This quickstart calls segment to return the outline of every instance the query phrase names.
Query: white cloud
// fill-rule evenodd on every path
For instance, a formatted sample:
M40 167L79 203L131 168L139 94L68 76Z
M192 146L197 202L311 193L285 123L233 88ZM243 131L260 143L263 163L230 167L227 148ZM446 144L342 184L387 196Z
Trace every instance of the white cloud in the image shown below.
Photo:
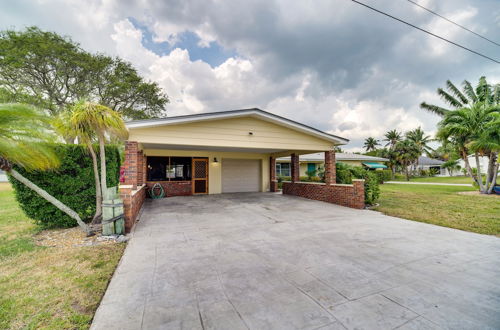
M320 0L313 3L278 0L235 1L202 0L171 1L133 0L41 0L37 1L19 0L2 4L0 27L36 25L71 37L86 49L120 56L131 63L147 78L158 82L172 100L167 106L168 115L175 115L251 107L258 107L350 139L349 149L353 150L360 147L364 138L371 135L378 138L389 129L409 130L419 126L432 133L439 118L418 108L419 102L441 103L434 90L450 78L458 84L465 78L475 83L480 75L487 74L490 81L500 81L500 70L497 66L401 24L390 20L345 0ZM199 47L206 47L213 41L240 54L213 68L204 61L191 61L189 52L178 48L163 57L142 46L142 32L127 20L132 16L151 30L155 42L165 41L175 46L180 34L187 31L194 33L200 38ZM498 20L498 9L488 1L475 1L473 7L464 0L426 1L420 3L482 33L487 33ZM404 5L387 0L376 2L377 7L445 36L469 43L473 38L450 24L410 4Z

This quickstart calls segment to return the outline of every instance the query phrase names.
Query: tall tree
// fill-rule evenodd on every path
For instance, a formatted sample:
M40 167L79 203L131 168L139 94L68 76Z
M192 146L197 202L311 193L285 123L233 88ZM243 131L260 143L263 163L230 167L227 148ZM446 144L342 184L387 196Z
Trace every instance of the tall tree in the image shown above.
M428 154L432 151L432 149L429 145L429 144L432 140L430 136L431 135L426 135L424 131L419 127L415 129L410 131L409 131L405 134L407 139L413 141L420 151L421 154L425 153Z
M36 27L30 27L21 32L10 30L0 32L0 98L8 102L26 102L36 105L41 108L49 110L52 115L56 115L70 105L76 103L78 99L86 98L94 102L105 105L120 113L126 118L139 119L162 116L168 99L157 83L145 81L130 64L118 58L114 58L100 54L92 54L82 49L79 45L68 38L62 37L55 33L43 31Z
M486 186L491 185L492 178L498 176L495 172L495 166L498 170L498 157L499 151L495 146L496 132L500 131L499 125L494 117L500 106L500 84L493 85L489 84L483 75L475 88L466 79L462 85L462 91L449 81L447 81L447 88L448 92L442 89L438 89L438 93L452 109L447 109L435 105L431 105L424 102L420 105L424 109L438 114L444 118L440 123L440 131L438 135L445 144L449 144L455 146L456 150L464 161L466 172L481 186L483 181L480 170L478 169L479 176L475 176L472 171L469 161L469 156L472 152L478 164L480 154L488 157L487 181L490 180L490 183L486 182ZM461 122L462 130L457 127L450 131L451 122L455 120ZM470 120L474 121L475 128L472 127L473 122L465 123L462 119L470 115ZM491 115L484 116L486 109L493 110ZM484 193L484 186L480 190ZM487 121L481 122L477 120L485 120ZM488 188L486 192L493 190Z
M52 138L50 134L50 127L48 124L48 118L38 112L34 108L22 105L10 104L0 104L0 169L5 171L17 180L27 186L67 215L76 220L80 227L89 235L91 234L90 228L85 224L77 213L66 205L25 177L13 168L14 163L29 170L47 170L55 168L59 165L59 160L48 143Z
M63 138L75 140L76 139L80 143L86 146L92 159L96 194L96 211L92 221L93 224L100 223L102 216L102 198L101 185L99 175L99 164L93 143L97 140L95 132L88 122L76 122L71 119L77 107L73 106L62 112L54 122L54 126L59 134L61 134Z
M423 102L420 105L422 109L435 113L443 117L448 112L458 109L471 106L478 102L485 102L491 104L498 104L500 101L500 83L493 87L487 82L486 77L482 76L479 80L478 84L475 89L470 82L466 80L463 81L462 86L462 91L448 79L446 83L446 90L442 88L437 88L437 93L443 100L447 104L451 107L449 109Z
M402 140L402 136L400 132L399 132L395 129L389 131L384 135L385 139L383 140L387 142L385 146L387 147L388 146L391 148L389 149L393 149L397 142L398 142Z
M494 177L496 177L495 169L498 173L498 166L497 159L500 148L500 106L496 105L492 105L486 102L477 102L470 107L465 107L458 110L448 112L439 124L438 137L445 141L451 139L459 147L462 152L467 170L469 174L475 181L478 185L482 193L487 193L491 192L490 186L495 185ZM483 184L483 179L481 173L481 163L479 157L483 155L488 155L489 159L489 165L487 170L486 180ZM468 157L469 151L472 151L476 161L477 175L474 174L468 162Z
M371 151L375 151L379 145L380 145L378 140L372 137L367 137L369 138L366 138L364 143L364 147L367 152Z
M105 146L107 139L112 137L125 138L129 135L122 118L119 113L105 106L91 102L79 101L72 109L72 113L70 119L70 126L75 127L84 127L94 133L98 140L100 152L101 176L100 181L102 194L104 194L107 189L107 177L105 157Z
M396 157L396 159L403 169L405 173L406 179L408 182L410 179L410 168L413 163L417 160L420 155L420 151L419 147L415 143L415 142L409 139L404 139L396 144L394 150Z

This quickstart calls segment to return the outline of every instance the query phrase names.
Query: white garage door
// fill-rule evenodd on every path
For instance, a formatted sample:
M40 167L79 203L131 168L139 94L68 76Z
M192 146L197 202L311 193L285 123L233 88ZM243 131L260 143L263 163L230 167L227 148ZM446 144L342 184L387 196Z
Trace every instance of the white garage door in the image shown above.
M222 159L222 193L239 192L255 192L260 191L260 181L261 177L260 172L260 160L238 159Z

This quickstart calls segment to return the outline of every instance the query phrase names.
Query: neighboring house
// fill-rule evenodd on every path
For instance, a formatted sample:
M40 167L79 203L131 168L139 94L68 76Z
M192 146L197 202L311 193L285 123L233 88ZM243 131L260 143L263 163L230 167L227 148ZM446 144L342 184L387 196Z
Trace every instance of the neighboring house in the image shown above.
M6 173L4 171L0 170L0 182L8 182L8 179Z
M428 171L432 169L434 169L442 176L449 176L449 172L444 168L441 167L445 162L438 159L435 159L423 156L420 156L418 159L417 165L410 165L411 169L422 170Z
M384 169L388 167L382 163L389 161L389 159L378 157L369 156L351 153L335 153L336 162L340 162L355 166L361 166L372 169ZM302 155L299 157L300 167L300 176L307 176L306 172L317 170L324 168L324 154L320 153ZM278 176L283 176L287 177L290 176L290 157L283 157L276 160L276 172Z
M489 160L488 157L484 156L479 156L479 160L481 171L481 173L485 174L488 168L488 164ZM468 158L469 165L473 168L477 168L477 163L474 155L469 155ZM466 168L465 167L465 163L463 159L459 159L458 163L462 169ZM463 175L462 171L457 171L456 174L459 175Z
M337 185L334 181L335 170L334 151L335 146L346 144L348 140L256 108L134 121L126 123L130 138L125 144L125 161L123 165L123 182L120 186L121 197L124 201L124 213L128 232L135 222L147 193L157 183L163 187L166 197L172 196L242 192L264 192L277 190L277 180L275 176L275 164L278 157L292 156L292 181L283 186L283 193L320 200L356 208L364 208L364 189L363 182L358 180L351 185ZM326 161L325 176L325 184L318 184L314 186L299 183L299 155L322 152Z

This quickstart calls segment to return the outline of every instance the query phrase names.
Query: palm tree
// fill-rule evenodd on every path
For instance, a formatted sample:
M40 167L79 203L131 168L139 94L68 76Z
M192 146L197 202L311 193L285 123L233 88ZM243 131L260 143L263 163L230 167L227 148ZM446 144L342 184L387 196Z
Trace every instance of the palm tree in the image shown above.
M458 162L458 160L451 159L449 160L448 160L441 165L442 168L447 169L451 177L455 171L459 171L461 168L461 167Z
M61 112L54 124L54 126L59 133L67 140L72 142L76 139L82 144L86 146L92 159L96 193L96 211L92 221L93 224L99 223L102 217L102 197L100 180L98 167L99 167L96 153L94 149L93 143L95 140L95 134L92 129L87 123L75 123L71 120L74 112L72 107L62 112Z
M419 149L422 155L424 152L428 154L432 152L432 148L428 145L432 140L430 136L431 135L426 135L424 131L419 127L415 129L407 132L406 134L406 138L407 138L415 143Z
M499 106L492 105L487 102L477 102L471 106L449 112L439 124L438 137L445 141L451 140L459 149L464 160L467 171L478 185L482 193L486 193L491 192L490 186L494 184L493 177L496 177L495 166L498 172L498 165L495 165L498 154L500 150L500 140L498 135L500 134L500 122L499 118L500 108ZM479 158L482 155L489 155L489 167L487 171L486 184L483 183ZM470 166L468 160L468 153L472 151L476 160L477 172L476 176Z
M390 160L386 163L388 164L391 171L391 176L393 180L395 177L396 172L396 168L398 164L397 157L398 155L394 150L395 145L389 149L385 148L382 149L377 152L379 152L378 156L381 157L389 159Z
M396 159L400 165L401 165L405 172L406 180L409 181L410 177L409 167L417 160L420 155L420 151L419 147L415 143L415 142L409 139L406 139L399 142L395 145L394 150L396 157Z
M436 92L440 95L444 102L448 104L453 109L447 109L436 105L432 105L422 101L420 105L421 108L437 114L443 117L450 111L471 106L477 102L486 102L492 104L498 104L500 101L500 83L493 87L487 83L486 77L482 76L475 90L469 81L464 80L462 84L462 91L449 80L446 83L446 90L442 88L438 88Z
M29 106L17 104L0 104L0 169L6 172L14 178L25 185L66 214L77 221L81 228L89 235L92 233L89 227L84 223L76 212L22 175L13 168L14 164L29 170L47 170L55 168L59 165L59 160L53 150L47 142L53 141L49 129L50 127L48 118Z
M385 146L390 146L390 149L393 149L396 143L400 141L401 141L402 137L401 133L399 132L395 129L389 131L383 136L385 137L384 141L388 141L387 142Z
M83 127L93 132L97 138L99 143L100 156L101 174L100 182L102 195L107 191L107 185L106 181L107 177L105 155L105 149L106 137L126 138L129 135L122 118L119 113L103 105L82 101L81 101L73 106L70 125L74 127Z
M368 153L370 151L375 151L377 146L380 145L379 142L379 141L372 137L368 137L369 138L366 138L364 143L364 147Z

